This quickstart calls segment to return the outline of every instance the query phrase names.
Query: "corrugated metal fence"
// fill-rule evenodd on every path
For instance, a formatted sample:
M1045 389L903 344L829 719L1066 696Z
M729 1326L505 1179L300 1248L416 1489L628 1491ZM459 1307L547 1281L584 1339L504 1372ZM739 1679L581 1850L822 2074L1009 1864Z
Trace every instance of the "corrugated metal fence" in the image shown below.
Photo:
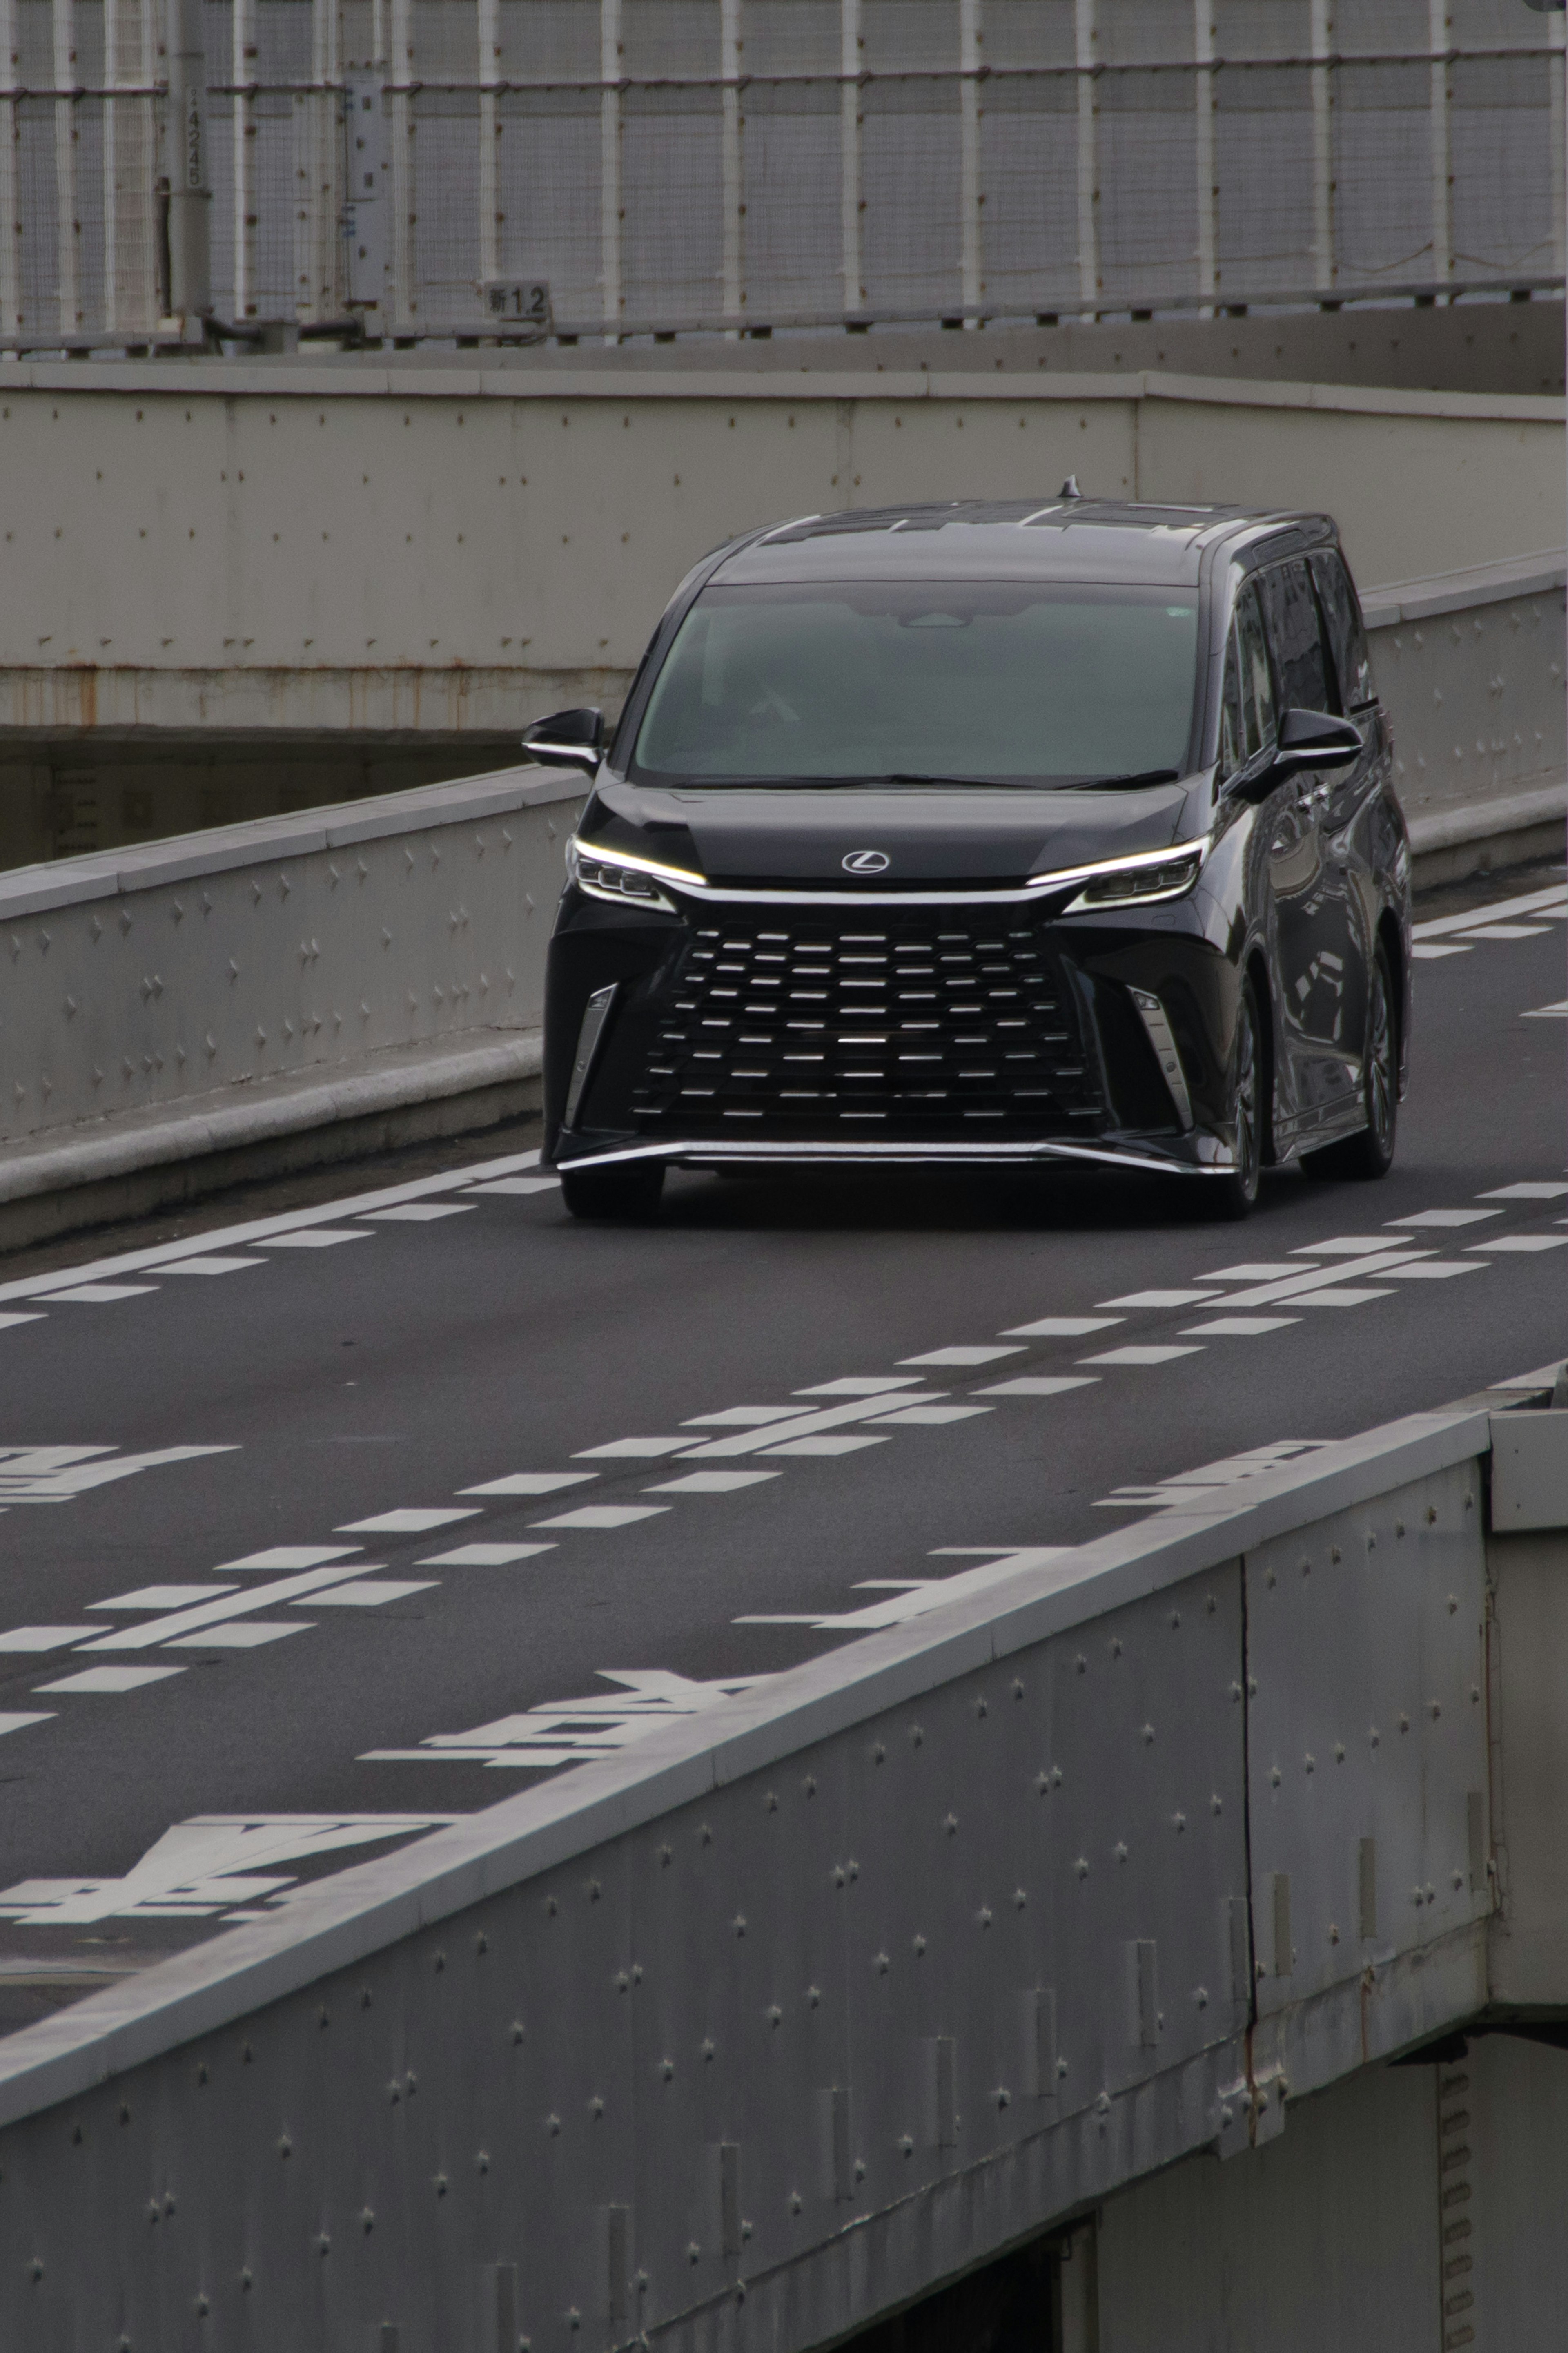
M558 332L1056 315L1532 287L1563 278L1563 19L1497 0L0 0L0 346L132 345L174 331L171 312L315 326L357 315L373 336L492 332L543 287ZM180 198L195 197L211 267L183 277Z

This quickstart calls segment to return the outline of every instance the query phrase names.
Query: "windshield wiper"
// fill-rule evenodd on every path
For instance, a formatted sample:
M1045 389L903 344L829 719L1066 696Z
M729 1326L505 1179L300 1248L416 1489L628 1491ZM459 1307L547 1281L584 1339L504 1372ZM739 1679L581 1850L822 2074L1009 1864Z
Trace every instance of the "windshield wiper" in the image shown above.
M1085 779L1079 789L1095 789L1131 788L1180 781L1181 771L1170 768L1157 768L1131 774Z

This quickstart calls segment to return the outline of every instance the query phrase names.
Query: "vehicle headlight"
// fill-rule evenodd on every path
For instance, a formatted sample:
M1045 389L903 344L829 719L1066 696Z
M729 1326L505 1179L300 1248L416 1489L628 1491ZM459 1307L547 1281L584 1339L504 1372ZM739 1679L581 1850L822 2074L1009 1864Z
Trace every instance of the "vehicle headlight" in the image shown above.
M677 912L674 902L659 884L704 888L705 878L692 871L643 860L628 853L606 851L573 835L566 844L566 865L571 881L586 894L616 903L628 902L672 913Z
M1027 887L1046 892L1078 887L1062 913L1093 912L1176 899L1191 890L1203 868L1210 845L1205 838L1172 849L1135 854L1127 858L1031 877Z

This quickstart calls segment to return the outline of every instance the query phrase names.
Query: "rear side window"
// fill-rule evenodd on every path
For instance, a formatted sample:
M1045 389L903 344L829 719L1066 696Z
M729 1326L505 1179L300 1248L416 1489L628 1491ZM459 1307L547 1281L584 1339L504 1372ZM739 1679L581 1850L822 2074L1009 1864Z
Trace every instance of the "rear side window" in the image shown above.
M1352 712L1375 701L1375 692L1358 596L1342 557L1337 550L1323 550L1313 553L1310 563L1323 613L1343 712Z
M1334 700L1321 628L1318 604L1305 559L1297 558L1270 568L1260 576L1282 708L1323 712L1331 709Z

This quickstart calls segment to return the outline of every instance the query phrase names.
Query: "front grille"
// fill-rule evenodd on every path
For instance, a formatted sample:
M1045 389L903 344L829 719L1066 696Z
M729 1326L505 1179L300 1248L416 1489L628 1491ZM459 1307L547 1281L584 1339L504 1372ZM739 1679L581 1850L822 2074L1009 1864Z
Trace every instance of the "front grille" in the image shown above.
M1071 992L1037 925L1017 910L928 909L808 912L773 907L694 932L656 1009L655 1045L631 1100L637 1126L650 1134L849 1136L1047 1136L1084 1132L1101 1117L1099 1092L1089 1071Z

